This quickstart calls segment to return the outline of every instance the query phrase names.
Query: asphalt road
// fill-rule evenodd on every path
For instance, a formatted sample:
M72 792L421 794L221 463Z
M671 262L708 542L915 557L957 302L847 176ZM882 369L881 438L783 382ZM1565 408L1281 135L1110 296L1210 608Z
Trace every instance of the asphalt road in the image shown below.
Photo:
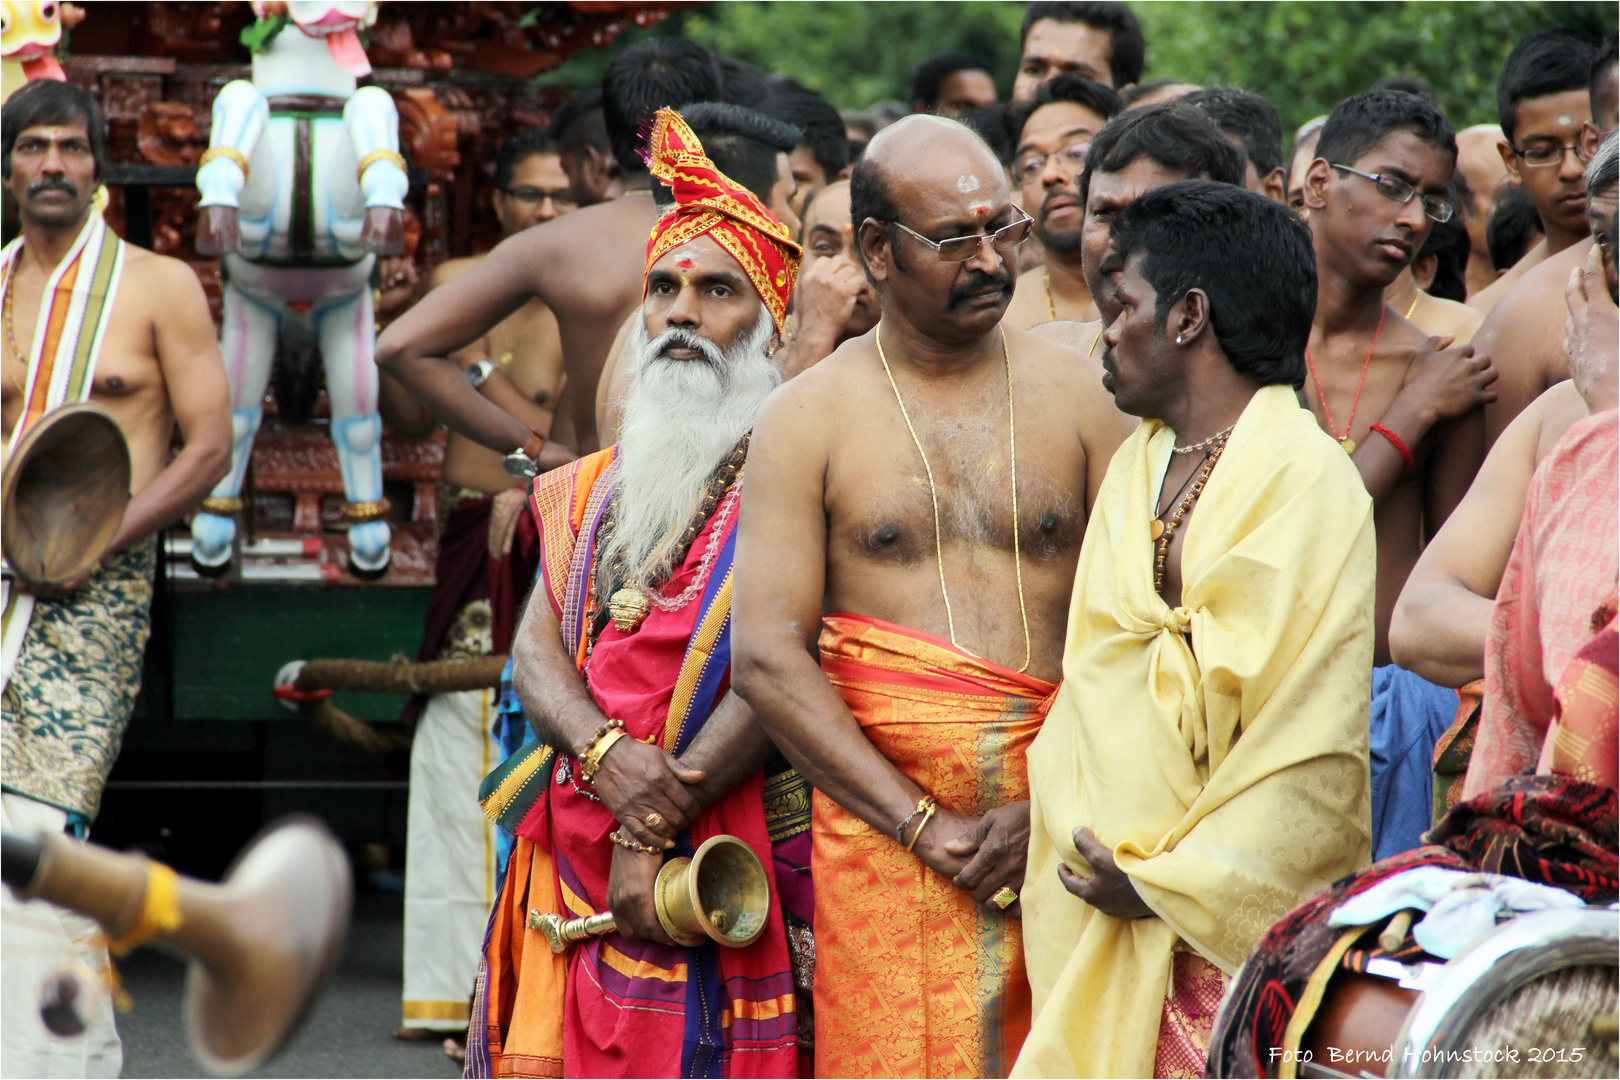
M406 1043L391 1038L400 1019L402 924L402 898L397 895L359 894L344 961L295 1038L281 1054L249 1077L459 1077L461 1068L442 1054L437 1041ZM189 1054L181 1009L185 963L154 950L140 950L119 963L123 983L135 1003L132 1011L117 1017L124 1051L124 1078L207 1076Z

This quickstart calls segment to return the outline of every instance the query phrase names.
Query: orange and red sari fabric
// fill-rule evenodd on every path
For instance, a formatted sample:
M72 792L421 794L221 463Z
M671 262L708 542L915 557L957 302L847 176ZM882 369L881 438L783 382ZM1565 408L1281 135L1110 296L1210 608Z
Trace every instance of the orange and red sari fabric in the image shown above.
M816 1073L824 1077L961 1077L1006 1076L1029 1029L1031 1002L1024 964L1020 920L988 910L898 845L892 834L879 832L817 792L812 813L812 873L816 886ZM822 668L876 748L948 810L971 817L1028 797L1025 755L1046 714L1054 686L973 657L935 636L862 616L827 614L820 642Z

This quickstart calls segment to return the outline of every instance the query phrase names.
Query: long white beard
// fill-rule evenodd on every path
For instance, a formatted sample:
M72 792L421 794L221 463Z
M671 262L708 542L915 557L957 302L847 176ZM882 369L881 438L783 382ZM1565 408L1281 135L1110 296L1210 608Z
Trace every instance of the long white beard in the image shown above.
M669 576L669 551L696 509L710 476L719 468L743 435L751 429L767 396L781 383L781 372L764 350L775 328L768 311L761 306L759 322L725 351L690 332L672 329L650 341L642 319L635 318L626 347L634 361L634 380L624 396L619 441L619 478L616 489L614 530L601 549L602 566L611 566L622 558L631 583L648 589ZM661 355L672 342L703 352L704 360L675 361Z

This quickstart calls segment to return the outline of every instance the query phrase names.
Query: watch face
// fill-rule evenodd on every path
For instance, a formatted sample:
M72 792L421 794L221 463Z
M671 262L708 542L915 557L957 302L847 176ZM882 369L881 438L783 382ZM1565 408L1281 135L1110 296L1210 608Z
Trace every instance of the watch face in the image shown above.
M537 463L519 451L515 451L502 458L503 468L511 475L520 479L531 480L539 474Z

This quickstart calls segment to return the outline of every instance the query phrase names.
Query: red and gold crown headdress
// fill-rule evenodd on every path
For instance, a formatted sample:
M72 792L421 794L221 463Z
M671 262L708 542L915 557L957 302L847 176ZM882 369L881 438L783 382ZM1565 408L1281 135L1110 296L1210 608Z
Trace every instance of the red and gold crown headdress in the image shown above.
M647 271L672 248L707 234L736 259L757 289L779 332L785 332L787 307L803 251L783 224L768 211L757 196L722 173L705 154L700 140L678 113L668 107L658 111L647 143L647 164L652 175L672 190L677 204L653 229L647 252Z

